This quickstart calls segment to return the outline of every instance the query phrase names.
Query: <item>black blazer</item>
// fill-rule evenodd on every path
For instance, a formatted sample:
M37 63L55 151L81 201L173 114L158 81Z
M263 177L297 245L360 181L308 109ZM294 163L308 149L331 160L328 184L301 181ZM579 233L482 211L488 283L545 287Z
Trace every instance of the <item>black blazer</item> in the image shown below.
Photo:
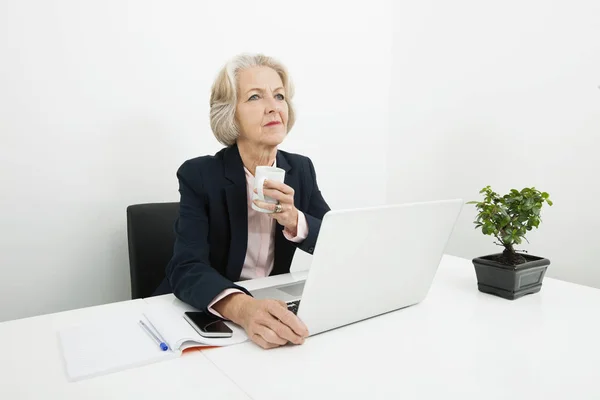
M180 195L180 210L175 226L176 237L173 256L166 268L166 277L169 285L177 298L205 312L209 303L222 291L228 288L236 288L249 293L232 282L239 281L247 249L248 224L246 176L237 145L233 145L222 150L213 156L204 156L189 160L182 164L177 173ZM300 243L294 243L283 237L283 226L277 223L275 234L273 275L288 273L296 247L313 254L323 216L330 210L318 188L314 166L309 158L278 150L276 158L277 166L286 171L285 183L294 189L294 205L305 214L309 232L307 238Z

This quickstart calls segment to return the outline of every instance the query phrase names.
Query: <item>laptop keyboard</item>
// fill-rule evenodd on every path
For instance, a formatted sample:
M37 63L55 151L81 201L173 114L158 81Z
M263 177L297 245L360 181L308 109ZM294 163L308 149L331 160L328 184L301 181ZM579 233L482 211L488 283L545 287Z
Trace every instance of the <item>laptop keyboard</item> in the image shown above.
M288 302L287 305L288 310L295 314L297 314L299 305L301 300L295 300L297 301Z

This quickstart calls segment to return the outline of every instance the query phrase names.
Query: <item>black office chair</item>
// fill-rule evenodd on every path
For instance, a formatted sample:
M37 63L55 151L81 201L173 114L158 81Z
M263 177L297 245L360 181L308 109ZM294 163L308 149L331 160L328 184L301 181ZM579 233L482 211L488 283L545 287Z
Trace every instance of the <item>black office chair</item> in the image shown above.
M153 295L165 277L165 268L172 256L175 238L174 229L174 224L179 212L179 202L171 203L152 203L131 205L127 207L127 228L132 299L148 297Z

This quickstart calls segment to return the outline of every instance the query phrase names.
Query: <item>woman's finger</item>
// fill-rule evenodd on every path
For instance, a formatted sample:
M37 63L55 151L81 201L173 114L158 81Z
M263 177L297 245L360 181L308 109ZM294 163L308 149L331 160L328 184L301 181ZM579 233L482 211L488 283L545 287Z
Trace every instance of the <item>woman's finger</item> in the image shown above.
M293 197L278 190L270 189L265 189L264 191L264 195L272 198L277 200L281 203L293 203Z
M308 337L308 330L305 324L295 315L287 309L287 306L284 307L279 304L275 303L271 303L268 309L269 313L275 317L284 324L290 328L298 335L301 337Z
M280 336L269 327L265 325L259 325L254 331L263 338L266 342L277 345L284 345L288 343L288 341ZM274 318L270 318L274 321ZM273 323L270 320L269 323Z
M260 208L268 211L272 213L274 212L277 205L272 203L268 203L260 200L254 200L253 202L256 206Z
M304 338L292 331L292 329L281 321L277 319L273 318L273 319L268 321L269 328L278 336L292 343L296 344L300 344L304 343Z
M294 194L294 189L284 183L279 182L274 180L265 180L264 186L262 187L269 189L275 189L285 194L292 195Z
M280 212L279 213L275 213L276 207L277 209L277 204L269 203L259 200L254 200L253 203L258 207L269 212L269 213L273 214L277 216L280 216L287 213L289 211L293 210L293 206L289 204L280 204L281 208L282 207Z
M271 349L277 347L278 347L278 345L267 342L263 337L258 334L255 333L252 337L252 341L257 344L264 349Z

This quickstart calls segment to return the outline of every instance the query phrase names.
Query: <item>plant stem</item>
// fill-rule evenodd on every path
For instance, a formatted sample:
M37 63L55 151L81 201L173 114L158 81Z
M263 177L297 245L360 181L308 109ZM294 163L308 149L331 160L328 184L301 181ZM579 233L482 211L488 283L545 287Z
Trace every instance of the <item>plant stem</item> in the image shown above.
M506 245L502 239L501 240L501 236L495 236L497 240L501 243L502 246L506 247ZM500 232L501 234L502 236L502 231Z
M515 250L514 249L512 244L504 244L504 246L507 252L509 252L511 254L516 254Z

